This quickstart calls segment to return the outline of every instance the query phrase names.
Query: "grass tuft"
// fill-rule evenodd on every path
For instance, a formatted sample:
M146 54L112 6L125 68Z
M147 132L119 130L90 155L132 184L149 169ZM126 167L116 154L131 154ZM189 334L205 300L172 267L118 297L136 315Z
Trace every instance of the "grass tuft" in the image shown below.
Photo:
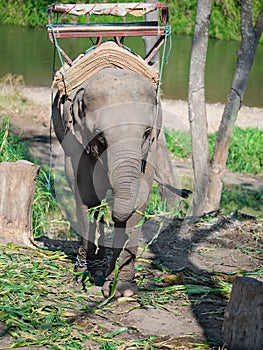
M16 161L20 159L29 159L29 151L27 145L21 141L21 137L16 135L12 133L12 131L9 118L5 117L5 119L4 117L0 126L0 162L12 162Z
M36 179L36 187L32 209L33 215L33 234L35 238L45 235L49 236L51 238L62 238L66 239L70 238L70 225L69 221L65 219L61 211L59 204L56 199L51 190L53 184L50 184L49 173L49 169L43 166L42 166L38 175Z
M256 175L263 177L263 158L262 154L263 144L263 131L257 128L250 128L243 129L237 126L235 126L230 145L228 158L226 166L230 171ZM187 158L191 157L191 137L189 133L183 131L167 130L165 132L168 150L174 155L179 158ZM209 135L209 145L210 155L212 156L218 132L216 132Z
M187 158L191 157L191 138L190 134L184 131L168 130L166 128L165 132L165 136L168 150L176 157L181 158Z
M224 186L223 188L220 206L223 210L224 213L229 213L233 211L233 207L236 211L237 210L250 215L259 217L263 217L263 190L259 188L258 190L244 189L243 187L236 185L231 186Z
M23 76L19 75L16 75L8 74L6 75L0 79L0 109L6 111L19 112L21 109L23 107L29 103L26 98L20 95L21 87L24 86L24 80Z
M230 171L250 174L257 175L263 177L263 157L262 153L263 145L263 132L257 128L250 128L243 129L235 125L234 131L232 135L227 162L227 167ZM209 135L209 141L210 153L211 155L216 141L217 133L212 133L214 134Z

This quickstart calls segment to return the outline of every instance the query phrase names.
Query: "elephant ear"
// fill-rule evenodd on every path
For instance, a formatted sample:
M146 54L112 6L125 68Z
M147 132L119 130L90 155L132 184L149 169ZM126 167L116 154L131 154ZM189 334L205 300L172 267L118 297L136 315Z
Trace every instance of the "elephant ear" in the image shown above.
M60 109L61 103L60 96L59 92L57 92L52 105L52 119L55 133L60 143L62 143L66 133L66 131L62 116L61 117Z
M84 88L82 88L78 90L73 100L71 107L71 112L73 119L74 125L77 123L79 123L83 116L83 102Z
M73 128L73 119L71 111L71 107L72 103L71 99L67 98L63 103L63 120L65 129L65 133L68 130L72 130Z
M71 114L73 119L74 127L74 132L75 136L77 139L83 146L88 154L90 151L89 142L87 133L83 130L83 126L81 120L85 116L84 111L83 98L85 90L86 89L82 88L77 91L77 92L75 96L71 105Z

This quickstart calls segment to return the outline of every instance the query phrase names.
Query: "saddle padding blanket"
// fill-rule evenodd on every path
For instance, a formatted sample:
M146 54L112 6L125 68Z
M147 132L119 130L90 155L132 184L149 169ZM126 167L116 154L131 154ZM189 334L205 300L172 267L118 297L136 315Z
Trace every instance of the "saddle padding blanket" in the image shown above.
M77 89L102 69L108 67L116 67L145 76L151 81L155 89L157 89L159 77L158 71L148 65L142 58L119 46L114 42L108 41L95 48L95 49L84 55L79 56L70 67L69 63L64 63L64 65L55 75L53 82L53 87L57 88L61 96L65 95L68 97Z

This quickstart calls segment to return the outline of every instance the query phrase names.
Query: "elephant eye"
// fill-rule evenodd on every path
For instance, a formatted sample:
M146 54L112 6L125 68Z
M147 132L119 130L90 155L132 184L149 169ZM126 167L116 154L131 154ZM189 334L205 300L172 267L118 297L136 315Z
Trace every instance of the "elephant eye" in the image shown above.
M145 130L143 137L143 144L150 135L152 130L152 129L153 128L149 127Z
M102 144L105 146L106 146L106 140L104 136L103 132L100 132L97 136L97 140Z

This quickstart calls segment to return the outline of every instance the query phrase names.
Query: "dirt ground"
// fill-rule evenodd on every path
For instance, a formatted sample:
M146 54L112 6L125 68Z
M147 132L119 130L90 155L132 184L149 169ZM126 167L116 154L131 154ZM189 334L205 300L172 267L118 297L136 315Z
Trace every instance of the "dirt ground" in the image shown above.
M157 220L150 220L144 224L140 248L141 253L137 261L137 279L140 285L140 292L152 293L151 302L144 305L142 297L129 299L124 302L116 301L113 309L103 311L103 315L95 315L89 320L82 318L82 323L103 324L106 330L113 331L127 325L127 331L117 335L117 339L123 339L127 342L132 339L140 339L154 335L158 337L159 343L163 342L163 346L157 346L162 349L191 349L190 343L211 343L211 348L218 349L223 342L223 335L222 328L227 297L222 290L215 291L219 284L219 278L229 282L236 274L243 273L263 281L263 276L255 273L262 268L263 221L241 214L237 218L234 214L229 216L220 216L200 221L189 227L184 220L167 218L159 236L153 239L161 222ZM24 87L22 94L34 102L27 108L11 113L11 122L17 129L22 130L24 139L29 141L34 155L39 158L40 162L48 165L50 160L49 147L50 91L45 88L34 88ZM187 111L187 104L183 101L163 101L164 117L164 123L165 127L188 130ZM242 107L237 122L241 127L253 126L263 129L263 109ZM207 105L209 131L215 131L219 123L223 108L222 104ZM261 178L246 176L240 176L227 173L225 179L229 183L252 184L254 188L263 188L263 182ZM165 294L164 287L172 288L177 285L182 284L182 280L193 286L200 285L207 289L207 293L194 292L190 290L175 291ZM181 162L179 166L181 174L191 173L190 164ZM99 349L98 344L86 342L86 348ZM54 157L58 149L53 136L53 145ZM156 296L164 295L162 305ZM143 247L152 240L147 250L143 252ZM144 266L141 274L139 266Z

